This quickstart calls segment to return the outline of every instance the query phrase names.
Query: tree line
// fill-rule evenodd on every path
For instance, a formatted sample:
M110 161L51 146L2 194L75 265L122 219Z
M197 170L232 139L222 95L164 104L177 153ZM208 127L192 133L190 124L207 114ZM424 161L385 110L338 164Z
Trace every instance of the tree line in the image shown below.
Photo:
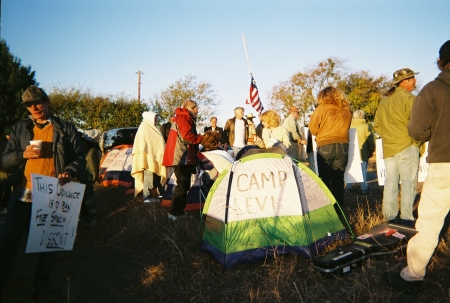
M142 120L142 112L152 110L160 116L159 124L167 121L174 112L175 108L181 105L184 100L189 99L196 101L199 106L199 111L197 124L200 130L208 122L210 117L218 114L217 109L221 102L211 83L199 79L195 76L189 75L176 81L167 88L153 95L148 103L144 103L123 94L115 95L106 95L94 94L89 90L54 87L47 92L51 100L52 113L75 124L79 129L90 129L95 128L104 131L113 128L120 128L138 126ZM330 57L309 67L302 71L294 73L290 78L274 86L268 94L268 107L277 111L287 113L290 106L295 105L299 110L302 124L307 125L309 116L316 106L315 100L318 92L327 86L335 86L342 90L348 97L352 111L360 109L365 110L367 121L372 121L379 103L389 88L389 83L385 76L373 76L367 71L348 72L344 61L338 58ZM21 95L29 85L39 85L35 78L35 73L30 66L22 66L21 60L12 55L5 41L1 39L0 44L0 118L1 130L27 116L27 112L21 105Z

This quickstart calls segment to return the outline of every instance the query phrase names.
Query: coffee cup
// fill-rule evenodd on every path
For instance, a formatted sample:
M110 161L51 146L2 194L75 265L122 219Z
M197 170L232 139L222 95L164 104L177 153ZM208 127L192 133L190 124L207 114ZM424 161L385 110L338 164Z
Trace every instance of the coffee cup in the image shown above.
M30 146L31 145L37 146L34 148L32 149L41 150L42 146L42 140L31 140L30 142Z

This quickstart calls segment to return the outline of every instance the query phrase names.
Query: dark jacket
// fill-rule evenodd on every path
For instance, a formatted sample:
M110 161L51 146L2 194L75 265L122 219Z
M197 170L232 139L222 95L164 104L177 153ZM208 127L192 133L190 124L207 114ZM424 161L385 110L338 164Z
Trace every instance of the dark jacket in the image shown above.
M99 147L98 143L88 142L82 139L84 152L86 153L86 169L78 176L78 180L84 184L87 182L94 182L98 180L100 163L102 157L102 153Z
M427 163L434 163L450 162L450 140L449 142L450 126L449 120L450 114L450 70L445 70L440 73L436 79L425 85L416 98L411 109L411 117L407 126L409 135L414 139L423 142L429 141Z
M220 127L216 127L214 131L219 133L220 141L223 144L227 142L227 140L225 136L224 138L224 133L223 128ZM208 131L212 131L212 126L208 126L210 127L205 127L204 129L204 133L206 133Z
M224 129L225 133L225 137L229 146L233 147L235 136L235 125L236 117L233 118L229 119L228 119L225 125ZM247 143L248 139L248 123L246 119L242 118L244 122L245 131L245 135L244 142Z
M160 129L161 133L163 136L165 142L167 142L171 127L172 123L170 121L163 124Z
M72 177L77 177L80 173L84 171L86 163L85 156L80 139L75 126L54 116L50 116L54 128L53 135L53 146L52 146L55 169L55 177L64 172L70 173ZM13 179L11 181L12 185L16 185L22 177L27 159L23 158L23 153L35 135L33 133L34 123L29 117L13 125L11 132L11 137L1 157L2 164L4 168L10 168Z
M202 139L202 135L197 134L195 121L189 112L186 108L176 108L174 120L171 127L165 149L163 161L163 165L167 167L179 165L197 165L197 160L198 145Z

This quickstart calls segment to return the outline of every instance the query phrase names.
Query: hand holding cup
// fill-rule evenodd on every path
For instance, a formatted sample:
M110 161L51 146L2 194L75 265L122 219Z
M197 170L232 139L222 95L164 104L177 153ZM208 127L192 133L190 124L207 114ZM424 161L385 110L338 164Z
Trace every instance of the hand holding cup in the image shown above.
M41 154L42 140L31 140L30 143L31 144L27 146L25 151L24 154L24 158L29 159L36 159L41 157Z

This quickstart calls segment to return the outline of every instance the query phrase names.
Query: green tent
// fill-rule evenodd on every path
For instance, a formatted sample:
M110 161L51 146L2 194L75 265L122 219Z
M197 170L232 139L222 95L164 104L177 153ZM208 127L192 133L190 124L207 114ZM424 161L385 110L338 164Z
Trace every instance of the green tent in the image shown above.
M208 195L203 212L206 219L201 249L212 254L217 261L225 267L230 267L238 263L254 262L276 254L294 253L309 259L319 254L330 242L347 237L349 237L333 206L336 200L317 175L301 163L295 164L291 157L273 153L261 153L245 157L233 163L230 169L223 171L212 187Z

